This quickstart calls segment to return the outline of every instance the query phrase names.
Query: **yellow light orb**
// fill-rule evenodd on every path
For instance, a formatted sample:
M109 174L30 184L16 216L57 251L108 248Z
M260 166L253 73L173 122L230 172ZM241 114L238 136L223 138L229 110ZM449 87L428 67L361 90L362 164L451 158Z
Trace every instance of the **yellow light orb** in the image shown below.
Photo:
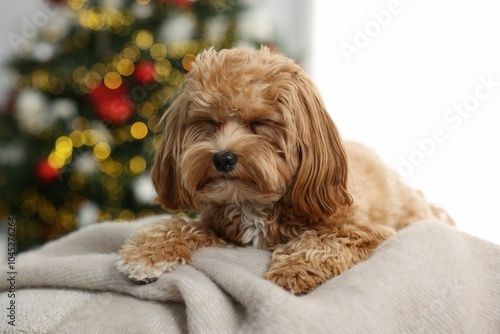
M145 217L155 215L155 212L150 209L145 209L141 210L138 214L138 218L143 217Z
M123 14L115 9L109 9L108 8L106 17L105 17L107 25L116 28L122 26L125 20Z
M140 55L140 51L138 47L134 44L131 43L125 47L121 53L122 56L132 61L133 62L139 59Z
M102 75L99 72L95 71L90 71L89 73L89 77L97 81L101 80L102 79Z
M130 160L129 165L130 170L132 173L137 175L142 173L145 171L146 167L146 162L144 158L140 156L135 156Z
M55 169L59 169L63 167L65 165L67 157L66 155L58 151L53 151L49 154L48 158L48 162L49 166Z
M84 20L84 22L87 26L89 28L93 30L100 30L104 28L106 23L105 16L103 12L103 8L98 6L93 9L94 10L89 10L87 15L86 16L86 20Z
M106 143L102 142L100 142L96 144L93 149L93 155L96 159L101 161L104 160L110 156L111 150L110 146Z
M103 77L106 73L106 67L104 64L100 63L96 63L92 65L90 69L92 70L90 71L96 72L101 77Z
M113 161L111 159L107 159L103 161L99 164L99 169L104 172L108 174L109 174L112 168Z
M122 164L114 160L112 168L112 172L109 174L114 177L118 177L122 174L123 170Z
M72 74L74 82L79 82L84 78L85 78L88 73L88 71L85 67L81 66L74 69L73 74Z
M130 132L133 138L138 139L142 139L146 137L148 133L148 127L142 122L135 122L132 126L131 125Z
M153 43L153 35L150 31L146 30L140 30L136 32L135 32L133 36L133 40L139 48L143 49L147 49L150 48Z
M96 131L91 129L88 129L83 132L83 133L85 137L85 145L89 146L93 146L97 144L99 136L97 132Z
M184 56L182 60L182 65L187 72L188 70L188 72L192 70L192 64L196 57L194 54L188 54Z
M172 67L171 62L166 59L161 59L163 60L156 61L154 65L155 71L158 75L159 79L163 81L167 79L171 73Z
M114 161L111 159L105 159L107 160L101 162L99 166L100 169L108 175L114 177L119 177L122 173L123 169L122 165L118 161Z
M55 149L60 153L64 155L71 155L73 146L72 140L69 137L65 136L61 136L56 140Z
M120 74L124 76L128 76L132 74L134 72L135 68L133 62L128 59L122 59L119 61L118 62L116 67L119 73Z
M35 88L37 88L43 90L45 90L49 88L49 75L46 71L38 70L34 72L33 73L31 78L32 84Z
M128 25L130 25L134 23L135 21L135 17L136 17L135 13L131 10L127 8L121 11L124 20L123 24Z
M85 9L81 11L80 12L78 16L79 23L85 28L88 29L90 28L90 16L92 12L93 11Z
M85 142L85 136L83 132L82 131L74 130L76 131L72 131L69 135L69 137L71 140L73 147L81 147Z
M116 72L110 72L106 74L104 78L104 83L106 86L107 87L111 89L115 89L122 85L122 79L120 74Z
M155 110L155 109L152 103L148 101L144 101L139 104L137 108L137 111L140 116L144 118L148 118L152 116Z
M67 4L68 6L69 7L74 10L80 10L88 5L88 1L86 0L68 0Z
M41 206L39 210L39 213L41 217L44 221L51 221L55 219L57 211L56 210L54 206L50 203L46 203L46 205Z
M166 46L160 43L156 43L151 47L150 52L150 54L152 58L156 60L160 60L165 58L167 54L167 51Z
M184 74L180 71L176 69L172 69L171 74L169 77L169 83L174 86L179 86L184 76Z
M120 212L118 218L123 220L127 221L135 219L135 214L130 210L125 209Z

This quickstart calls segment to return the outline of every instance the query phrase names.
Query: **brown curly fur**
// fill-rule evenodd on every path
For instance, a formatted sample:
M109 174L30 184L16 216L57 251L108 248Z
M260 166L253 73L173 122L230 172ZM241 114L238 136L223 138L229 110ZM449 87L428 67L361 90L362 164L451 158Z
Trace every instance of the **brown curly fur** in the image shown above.
M180 93L167 112L165 133L151 174L161 204L170 211L199 210L199 218L192 220L180 216L142 228L122 247L118 269L133 279L147 282L174 268L179 263L190 262L192 251L203 246L251 245L273 251L272 261L266 278L297 294L307 293L325 281L343 272L369 256L379 244L403 227L418 220L445 218L450 224L452 219L426 201L420 193L405 186L395 174L388 170L373 152L358 143L343 142L314 85L302 69L290 59L263 48L259 50L208 50L198 55ZM218 171L212 162L213 154L223 151L235 153L238 159L235 169L229 172Z

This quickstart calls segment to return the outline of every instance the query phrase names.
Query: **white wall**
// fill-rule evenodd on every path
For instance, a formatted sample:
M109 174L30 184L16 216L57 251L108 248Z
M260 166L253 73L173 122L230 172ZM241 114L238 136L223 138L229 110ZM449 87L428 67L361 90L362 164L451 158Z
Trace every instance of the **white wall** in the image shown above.
M4 1L0 2L0 102L4 101L5 94L10 90L10 83L8 78L4 69L4 65L9 57L13 56L14 49L9 39L9 34L22 35L23 17L31 21L33 16L41 7L41 1L33 0L23 0L21 1Z
M500 218L497 212L500 188L500 130L500 54L498 4L492 0L442 1L420 0L374 0L342 1L314 0L313 45L310 67L312 75L319 87L332 115L344 137L363 142L375 149L390 167L400 172L409 184L422 190L429 199L443 206L455 219L459 229L500 244ZM494 82L485 85L484 81Z
M303 66L307 68L309 61L310 49L312 45L311 34L312 2L308 0L245 0L254 10L262 14L263 18L269 21L274 27L274 35L276 43L281 47L281 51L287 54L288 56L300 61ZM253 28L258 30L258 27Z

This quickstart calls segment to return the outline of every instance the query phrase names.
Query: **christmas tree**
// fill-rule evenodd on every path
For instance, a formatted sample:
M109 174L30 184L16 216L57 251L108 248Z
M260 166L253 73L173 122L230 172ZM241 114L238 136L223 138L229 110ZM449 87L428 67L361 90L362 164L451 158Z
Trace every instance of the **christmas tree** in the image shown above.
M128 220L161 212L160 208L152 203L154 192L149 179L149 171L162 129L161 115L176 92L183 75L190 70L190 64L198 52L209 47L218 49L231 47L242 41L237 24L244 6L237 0L53 0L47 1L50 10L46 14L50 19L35 35L30 32L36 26L28 21L24 35L9 34L9 38L17 53L8 66L14 77L12 93L7 104L0 113L0 219L16 216L18 246L20 250L54 239L80 226L97 221L116 219ZM252 33L247 33L244 43L255 46L270 40L252 40Z

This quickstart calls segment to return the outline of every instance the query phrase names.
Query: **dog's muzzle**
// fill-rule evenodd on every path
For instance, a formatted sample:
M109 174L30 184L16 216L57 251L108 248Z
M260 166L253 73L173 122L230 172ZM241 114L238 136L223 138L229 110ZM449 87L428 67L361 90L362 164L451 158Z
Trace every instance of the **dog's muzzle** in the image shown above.
M213 163L216 169L221 172L228 173L234 170L237 164L237 157L234 153L230 152L218 152L213 155Z

